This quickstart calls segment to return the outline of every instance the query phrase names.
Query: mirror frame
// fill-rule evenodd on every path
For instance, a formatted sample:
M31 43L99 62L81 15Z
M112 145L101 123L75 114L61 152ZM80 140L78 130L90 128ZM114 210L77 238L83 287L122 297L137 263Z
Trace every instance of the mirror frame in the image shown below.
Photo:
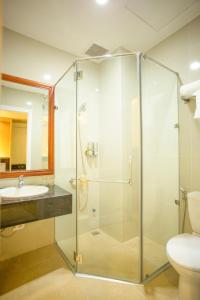
M48 169L28 170L21 171L16 171L0 172L0 179L7 178L15 178L21 175L26 176L34 176L53 175L54 173L54 108L55 110L54 103L54 90L55 90L53 85L46 84L18 77L6 74L2 74L2 80L3 80L16 83L33 87L36 87L48 90L49 105L48 116L49 117L48 122Z

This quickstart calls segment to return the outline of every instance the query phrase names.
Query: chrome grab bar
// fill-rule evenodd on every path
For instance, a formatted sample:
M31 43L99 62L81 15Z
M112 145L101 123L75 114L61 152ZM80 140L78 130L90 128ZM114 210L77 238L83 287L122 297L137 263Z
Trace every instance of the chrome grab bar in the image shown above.
M111 180L95 179L87 179L86 177L85 181L87 182L106 183L120 183L132 185L132 156L130 156L129 159L129 176L128 180ZM72 178L68 181L73 185L74 185L76 181L76 178ZM81 181L81 178L77 178L78 181Z
M130 179L126 181L124 180L111 180L95 179L86 179L86 182L91 182L102 183L100 182L105 183L119 183L130 184L131 186L132 182L130 180ZM73 185L75 184L73 183L77 180L74 178L72 178L68 181ZM78 178L77 181L81 181L81 178Z
M119 183L130 184L130 182L128 179L127 181L123 180L107 180L95 179L97 180L93 179L88 179L88 182L95 182L99 183L97 182L108 183Z

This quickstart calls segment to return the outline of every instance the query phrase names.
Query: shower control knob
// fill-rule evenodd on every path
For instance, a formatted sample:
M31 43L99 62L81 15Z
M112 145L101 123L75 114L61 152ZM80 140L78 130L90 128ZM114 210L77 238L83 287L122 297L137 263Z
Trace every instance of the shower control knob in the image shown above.
M93 142L89 142L85 151L85 155L88 157L93 157L93 158L97 157L98 153L98 143Z

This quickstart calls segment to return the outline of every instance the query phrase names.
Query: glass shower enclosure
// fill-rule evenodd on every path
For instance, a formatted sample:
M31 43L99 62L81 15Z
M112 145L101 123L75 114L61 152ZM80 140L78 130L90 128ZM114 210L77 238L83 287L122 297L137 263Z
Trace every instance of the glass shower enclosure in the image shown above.
M56 84L55 141L55 184L71 192L73 196L73 209L72 214L55 218L55 240L61 252L75 273L114 279L131 282L140 283L153 276L167 266L165 247L167 240L178 233L178 207L174 203L179 197L178 98L178 87L179 83L177 73L139 53L129 53L109 56L87 58L76 60Z

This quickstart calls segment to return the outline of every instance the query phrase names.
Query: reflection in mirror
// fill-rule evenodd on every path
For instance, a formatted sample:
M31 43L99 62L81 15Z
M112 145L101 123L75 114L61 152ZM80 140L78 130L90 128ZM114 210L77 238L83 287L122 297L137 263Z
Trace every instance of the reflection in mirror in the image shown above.
M36 87L16 83L3 80L2 83L2 96L0 102L0 172L15 171L48 169L48 125L49 105L48 90Z

